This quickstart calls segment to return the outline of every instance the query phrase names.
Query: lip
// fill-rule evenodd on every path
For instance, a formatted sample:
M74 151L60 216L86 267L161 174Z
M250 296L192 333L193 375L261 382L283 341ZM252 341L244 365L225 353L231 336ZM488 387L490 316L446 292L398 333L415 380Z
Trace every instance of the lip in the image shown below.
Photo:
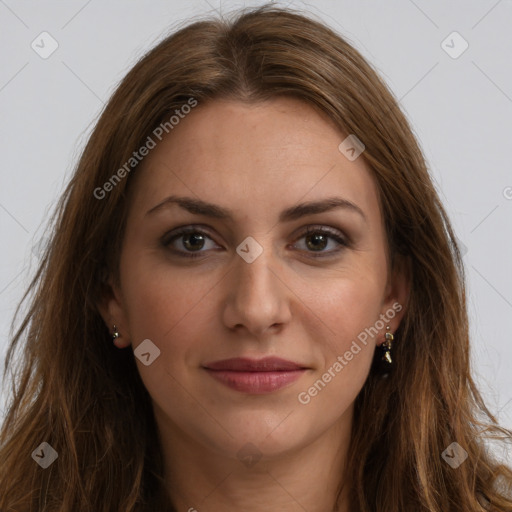
M298 363L275 357L267 357L262 359L239 358L235 358L208 363L203 366L205 369L213 378L234 390L251 394L264 394L273 392L283 388L293 383L303 375L308 368Z
M266 357L261 359L241 358L233 358L211 362L204 365L207 369L216 370L242 371L255 372L262 372L299 370L307 367L291 361L276 357Z

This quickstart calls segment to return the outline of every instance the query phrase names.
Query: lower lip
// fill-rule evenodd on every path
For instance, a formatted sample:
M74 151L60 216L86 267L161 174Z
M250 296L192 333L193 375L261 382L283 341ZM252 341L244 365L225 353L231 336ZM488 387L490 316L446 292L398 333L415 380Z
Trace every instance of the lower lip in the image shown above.
M238 371L216 370L206 369L212 377L229 387L238 391L253 394L266 394L280 389L292 383L301 377L306 370L305 369L281 371L270 371L250 372Z

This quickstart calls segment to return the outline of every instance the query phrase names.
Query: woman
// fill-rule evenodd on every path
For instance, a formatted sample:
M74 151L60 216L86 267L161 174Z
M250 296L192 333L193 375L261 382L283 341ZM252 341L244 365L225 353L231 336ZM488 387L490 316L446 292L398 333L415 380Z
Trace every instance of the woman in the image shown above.
M1 435L0 510L53 511L287 510L330 511L512 511L512 471L492 458L484 443L484 432L510 440L512 433L498 426L484 404L471 377L463 266L450 223L431 182L421 151L395 99L373 69L353 47L322 24L287 9L267 6L240 14L230 22L212 20L193 23L161 42L128 73L104 110L58 208L53 237L32 286L31 308L9 347L5 368L11 366L15 348L26 338L21 367Z

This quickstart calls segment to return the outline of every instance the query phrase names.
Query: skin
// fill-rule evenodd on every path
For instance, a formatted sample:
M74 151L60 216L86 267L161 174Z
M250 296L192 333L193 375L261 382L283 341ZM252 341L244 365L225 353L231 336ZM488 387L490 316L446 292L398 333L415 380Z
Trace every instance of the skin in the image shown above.
M149 367L136 360L140 375L151 397L164 453L169 494L178 511L269 510L323 512L333 509L338 485L344 481L342 497L347 495L350 473L344 471L355 400L368 375L375 346L383 342L385 329L380 329L340 372L307 404L299 403L298 394L308 390L350 347L354 340L397 303L406 305L409 284L401 267L390 269L387 244L377 189L368 166L362 157L350 162L337 148L345 136L322 114L297 99L283 98L256 104L219 100L196 106L144 160L142 170L137 170L120 261L120 287L115 286L100 308L109 329L115 323L121 335L115 344L134 349L147 338L162 351ZM260 358L270 355L298 362L309 368L298 380L283 389L262 395L242 393L217 382L201 367L207 362L234 357ZM174 204L146 216L146 212L172 194L198 198L233 210L232 221L192 214ZM366 218L345 207L280 223L278 214L289 206L334 196L342 197L358 205ZM351 242L345 247L328 236L316 251L312 236L303 234L307 225L330 226ZM160 240L167 232L192 224L206 232L206 237L184 247L185 235L164 246ZM254 238L264 251L253 263L247 263L235 250L248 235ZM250 442L261 458L249 467L236 454ZM406 306L387 323L396 331ZM200 254L199 258L190 261L171 250ZM341 510L348 510L345 498Z

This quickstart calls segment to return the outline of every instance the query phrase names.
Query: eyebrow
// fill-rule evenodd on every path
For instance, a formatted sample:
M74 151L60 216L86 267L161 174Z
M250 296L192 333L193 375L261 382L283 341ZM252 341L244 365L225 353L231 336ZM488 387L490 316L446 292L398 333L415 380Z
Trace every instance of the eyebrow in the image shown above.
M321 200L302 203L288 208L282 211L279 216L279 222L281 223L294 221L304 216L321 213L340 208L357 213L367 222L366 216L360 207L348 200L340 197L329 197ZM175 204L187 211L193 214L205 216L221 220L233 220L233 212L227 208L192 197L180 196L171 195L146 212L146 216L154 214Z

